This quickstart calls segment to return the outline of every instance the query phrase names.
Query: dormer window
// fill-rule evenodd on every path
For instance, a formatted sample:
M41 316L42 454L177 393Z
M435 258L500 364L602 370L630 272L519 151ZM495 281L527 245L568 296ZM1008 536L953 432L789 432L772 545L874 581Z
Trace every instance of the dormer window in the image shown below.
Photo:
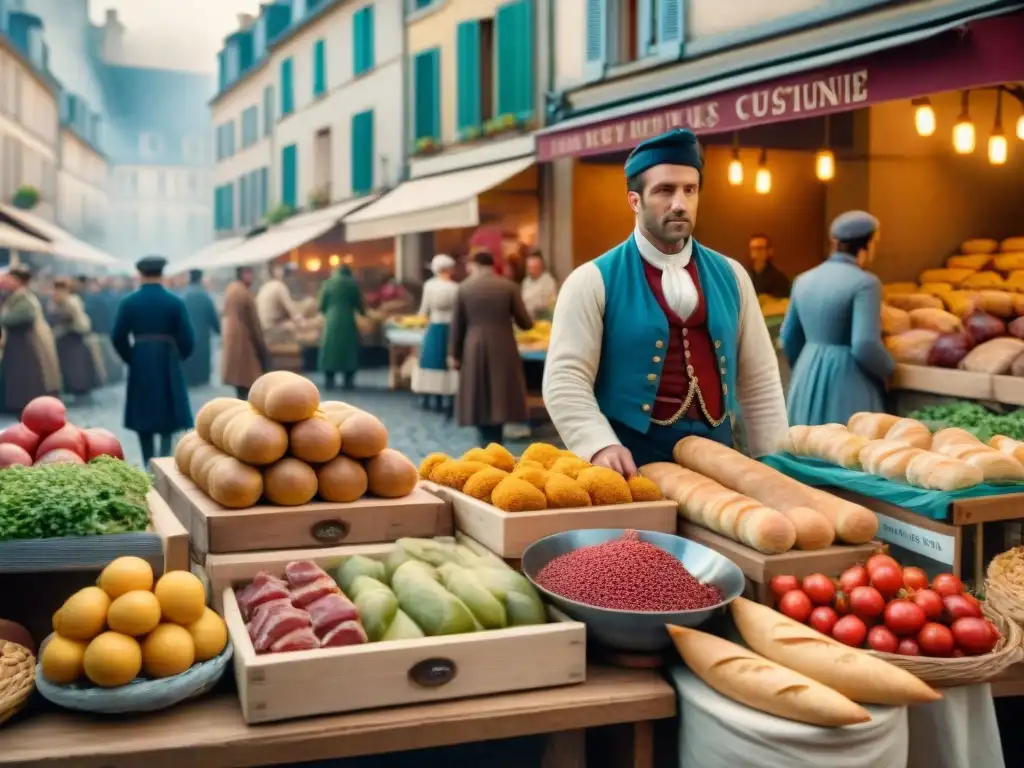
M147 132L140 135L140 151L144 156L152 158L160 155L163 150L163 143L161 138L157 133Z

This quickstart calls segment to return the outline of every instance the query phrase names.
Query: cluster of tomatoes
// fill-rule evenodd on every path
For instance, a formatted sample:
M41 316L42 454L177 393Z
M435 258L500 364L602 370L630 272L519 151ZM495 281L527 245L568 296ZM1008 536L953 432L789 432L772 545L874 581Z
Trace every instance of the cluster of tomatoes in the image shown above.
M1001 637L998 628L983 616L981 603L966 590L961 580L951 573L938 574L931 582L922 568L902 567L888 554L875 554L864 564L849 568L835 581L820 573L807 576L802 581L793 576L775 576L769 584L781 613L849 646L869 648L881 652L938 657L978 656L991 652Z

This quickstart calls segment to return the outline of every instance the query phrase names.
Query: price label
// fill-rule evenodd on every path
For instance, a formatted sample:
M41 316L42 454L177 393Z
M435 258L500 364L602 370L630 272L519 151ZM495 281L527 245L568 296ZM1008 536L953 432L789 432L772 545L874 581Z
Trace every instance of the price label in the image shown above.
M877 536L880 540L951 567L955 567L955 540L953 536L939 533L895 519L880 513L876 513L879 523Z

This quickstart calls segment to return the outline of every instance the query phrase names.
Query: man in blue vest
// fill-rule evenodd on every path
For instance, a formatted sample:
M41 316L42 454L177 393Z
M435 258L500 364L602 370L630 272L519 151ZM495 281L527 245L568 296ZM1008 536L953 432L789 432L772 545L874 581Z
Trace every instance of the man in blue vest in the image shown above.
M546 408L568 449L590 462L632 476L638 466L655 461L671 461L674 444L687 435L702 435L757 457L774 451L788 425L777 359L749 275L739 263L699 244L693 237L702 182L702 150L692 131L678 128L637 145L625 163L627 200L637 219L635 229L623 243L574 271L565 282L556 304L542 390Z

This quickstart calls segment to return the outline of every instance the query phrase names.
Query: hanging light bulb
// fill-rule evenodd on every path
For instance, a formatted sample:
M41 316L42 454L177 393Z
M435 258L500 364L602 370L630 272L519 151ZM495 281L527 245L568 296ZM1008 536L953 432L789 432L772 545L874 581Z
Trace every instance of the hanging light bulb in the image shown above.
M829 116L824 117L824 147L816 153L815 168L816 177L823 182L831 181L835 176L836 170L835 161L835 157L830 148L830 125Z
M1000 88L997 93L995 120L993 131L989 138L988 145L988 159L991 165L1003 165L1007 162L1008 154L1008 145L1006 137L1004 133L1002 122L1002 91Z
M931 136L935 133L937 125L935 112L928 97L912 100L912 104L916 107L914 116L915 128L919 136L923 137L927 137Z
M969 114L969 91L963 91L961 99L961 111L953 130L953 146L956 153L965 155L973 153L976 147L976 131Z
M1018 119L1016 126L1016 135L1018 139L1024 141L1024 113Z
M755 177L755 191L759 194L768 194L771 190L772 180L770 171L767 167L766 149L762 149L759 165Z
M727 175L729 184L733 186L738 186L742 185L744 178L744 171L742 163L739 156L739 136L738 132L734 132L733 137L733 143L732 158L728 166Z

